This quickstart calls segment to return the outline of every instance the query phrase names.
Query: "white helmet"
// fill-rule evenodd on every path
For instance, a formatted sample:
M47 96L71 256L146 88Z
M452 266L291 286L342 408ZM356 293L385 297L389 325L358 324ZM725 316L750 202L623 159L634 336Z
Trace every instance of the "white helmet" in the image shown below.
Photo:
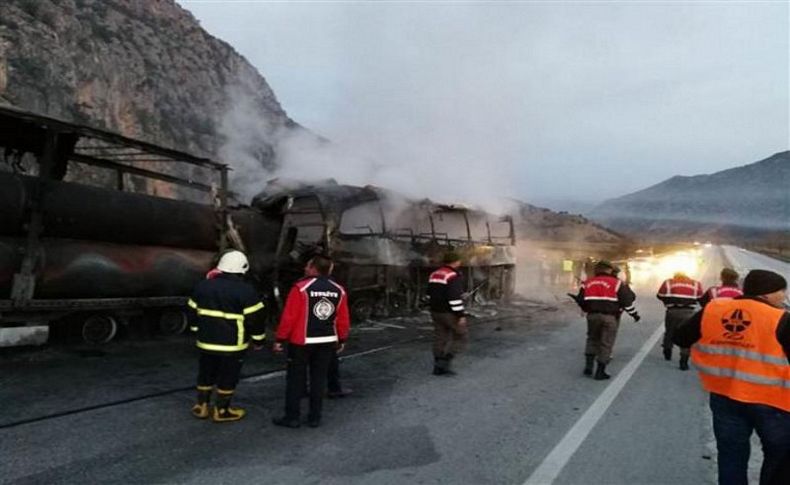
M244 253L236 250L231 250L222 255L218 263L217 267L221 272L226 273L245 274L249 268L248 260Z

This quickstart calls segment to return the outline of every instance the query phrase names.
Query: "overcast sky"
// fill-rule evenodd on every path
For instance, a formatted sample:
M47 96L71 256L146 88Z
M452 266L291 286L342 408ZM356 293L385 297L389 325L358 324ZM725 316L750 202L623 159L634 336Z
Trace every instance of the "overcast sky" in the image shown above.
M789 15L787 2L610 2L582 3L560 2L379 2L373 3L327 2L316 3L179 0L210 33L228 42L262 72L287 112L297 122L337 142L379 152L385 160L425 157L419 163L442 163L447 170L467 170L475 178L482 168L499 176L501 195L516 195L536 202L563 198L596 201L631 192L677 174L709 173L755 161L789 148Z

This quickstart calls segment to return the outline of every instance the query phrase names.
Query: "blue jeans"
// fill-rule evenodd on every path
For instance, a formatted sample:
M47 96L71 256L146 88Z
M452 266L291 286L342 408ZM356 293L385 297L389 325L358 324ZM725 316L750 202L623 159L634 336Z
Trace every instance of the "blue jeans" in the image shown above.
M771 406L739 402L722 395L710 393L710 406L713 417L713 425L718 451L718 485L748 485L747 472L750 450L750 438L753 431L757 432L761 442L764 456L760 476L760 485L790 485L790 413Z

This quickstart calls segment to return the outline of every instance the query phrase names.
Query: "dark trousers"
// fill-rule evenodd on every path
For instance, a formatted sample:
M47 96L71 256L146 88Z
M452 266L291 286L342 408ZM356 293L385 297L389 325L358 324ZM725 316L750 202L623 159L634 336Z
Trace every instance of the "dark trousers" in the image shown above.
M341 392L342 388L340 380L339 363L339 357L337 352L333 352L330 362L329 366L327 387L330 392Z
M747 472L750 453L750 438L754 430L758 433L763 449L763 461L760 476L760 485L790 485L790 413L771 406L739 402L722 395L710 393L710 406L713 417L713 426L717 444L718 456L718 484L723 485L748 485Z
M197 385L201 387L212 386L216 385L218 389L228 391L234 390L239 381L240 373L243 364L244 352L236 352L224 354L212 353L201 351L199 359L199 370L198 374Z
M323 396L326 390L328 369L333 356L336 352L337 343L331 342L320 344L300 345L288 344L288 357L286 380L286 392L285 417L290 420L299 419L301 413L300 406L300 401L307 384L308 372L310 381L309 398L310 406L309 419L321 419Z
M588 329L585 350L585 355L594 355L599 363L604 364L608 364L611 359L612 352L619 326L619 316L597 313L588 313L587 316Z
M434 333L433 354L435 358L440 359L448 355L456 355L464 350L468 342L468 331L466 327L459 324L460 317L453 313L445 313L431 312L434 325Z
M675 329L692 317L696 312L695 308L672 307L668 307L665 314L665 332L662 347L666 350L671 350L673 347L673 343L672 339ZM690 348L681 348L680 353L681 357L689 358L690 353Z

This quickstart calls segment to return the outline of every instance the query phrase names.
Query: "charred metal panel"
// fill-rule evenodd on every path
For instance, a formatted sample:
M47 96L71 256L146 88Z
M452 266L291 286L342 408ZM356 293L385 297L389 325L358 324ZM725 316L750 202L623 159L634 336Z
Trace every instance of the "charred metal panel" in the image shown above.
M88 241L57 239L46 239L41 242L39 258L40 264L35 270L36 286L34 297L38 299L145 297L189 295L197 282L213 264L215 253L211 251L203 251L178 248L147 246L134 246ZM13 268L18 261L25 244L23 239L0 238L0 268ZM10 280L3 269L0 273L0 288L3 292L0 298L7 297Z

